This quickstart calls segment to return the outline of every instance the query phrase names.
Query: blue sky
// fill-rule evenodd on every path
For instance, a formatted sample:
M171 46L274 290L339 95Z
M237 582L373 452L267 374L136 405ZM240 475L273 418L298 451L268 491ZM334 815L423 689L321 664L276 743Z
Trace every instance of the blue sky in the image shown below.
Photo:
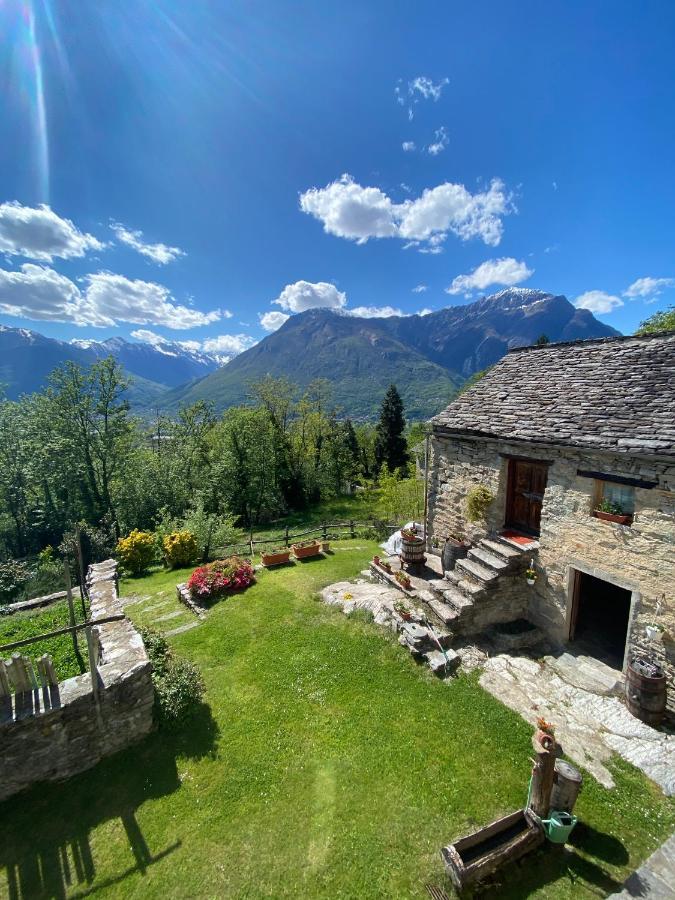
M470 2L223 2L219 0L4 0L0 5L0 123L0 321L64 338L103 338L116 334L175 339L232 352L258 340L286 316L315 304L372 314L372 306L411 312L459 303L514 283L565 294L622 331L632 331L644 317L675 302L674 54L675 6L672 2L474 0Z

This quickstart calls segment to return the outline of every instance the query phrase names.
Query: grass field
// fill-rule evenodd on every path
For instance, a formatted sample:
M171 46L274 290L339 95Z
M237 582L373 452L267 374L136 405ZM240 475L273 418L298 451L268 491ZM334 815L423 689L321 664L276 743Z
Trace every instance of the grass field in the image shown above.
M0 616L0 645L11 643L61 628L70 625L67 602L63 601L46 608L28 612L16 613L10 616ZM34 643L15 651L34 659L46 653L51 655L60 681L80 674L88 668L86 641L82 632L78 637L78 649L76 653L71 635L63 635ZM74 599L76 622L85 621L79 594L75 592ZM8 651L5 656L9 657L12 651Z
M207 684L207 701L190 728L178 738L159 733L63 785L46 785L0 806L2 821L0 896L33 898L94 896L98 898L377 898L426 897L425 883L441 884L450 892L438 851L444 843L525 804L531 757L530 727L480 688L475 677L462 676L447 684L437 681L398 646L394 638L361 618L350 619L316 601L316 591L327 583L355 576L375 550L375 544L356 540L337 545L333 556L262 574L254 587L215 606L201 626L172 638L173 646L200 666ZM588 777L577 807L582 820L568 849L547 847L501 875L483 894L492 897L580 898L606 896L674 829L674 807L637 771L619 761L612 766L618 787L610 792ZM174 584L188 573L158 573L122 584L123 593L154 598L127 609L140 620L155 597L163 610L172 608Z

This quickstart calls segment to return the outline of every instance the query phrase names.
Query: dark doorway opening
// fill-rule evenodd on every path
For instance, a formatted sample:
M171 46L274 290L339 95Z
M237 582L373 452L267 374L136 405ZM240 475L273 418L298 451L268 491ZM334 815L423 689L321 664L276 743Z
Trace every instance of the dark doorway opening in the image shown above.
M569 635L570 641L574 641L576 650L594 657L619 670L623 668L630 613L631 591L620 587L602 579L577 571L575 576Z

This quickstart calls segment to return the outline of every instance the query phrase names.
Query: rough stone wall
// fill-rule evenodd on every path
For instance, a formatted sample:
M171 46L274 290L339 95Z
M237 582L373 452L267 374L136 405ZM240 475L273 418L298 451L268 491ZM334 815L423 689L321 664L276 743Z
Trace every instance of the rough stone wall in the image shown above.
M62 682L46 697L41 690L20 699L15 697L14 710L10 718L0 723L0 801L37 782L61 780L92 767L103 758L142 738L152 729L154 693L151 678L151 666L141 638L127 619L98 626L101 654L99 665L99 707L95 702L89 673ZM91 603L91 619L99 619L123 611L117 595L115 562L111 561L90 567L88 579Z
M502 454L551 461L542 509L540 544L537 565L540 574L534 588L522 587L529 591L528 616L558 642L564 644L569 633L568 608L570 571L576 568L610 580L633 591L633 607L628 636L629 652L644 649L664 663L669 674L671 699L675 697L675 463L633 457L477 439L460 439L435 433L432 442L432 466L430 474L429 534L442 542L449 532L465 532L473 542L503 527L505 515L508 461ZM614 524L592 517L595 480L577 475L577 470L601 472L657 482L656 489L635 488L635 515L631 528ZM465 498L471 486L483 483L496 494L485 523L466 523ZM644 625L657 620L665 629L661 642L648 644Z

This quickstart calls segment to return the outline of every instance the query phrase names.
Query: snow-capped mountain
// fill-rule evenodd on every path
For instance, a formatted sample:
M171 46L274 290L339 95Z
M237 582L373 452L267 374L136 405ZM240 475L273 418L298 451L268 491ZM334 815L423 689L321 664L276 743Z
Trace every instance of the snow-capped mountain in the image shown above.
M163 341L151 343L143 342L130 342L121 337L113 337L103 341L85 340L73 340L72 345L100 359L112 355L129 373L172 387L203 377L223 364L219 358L178 342Z

